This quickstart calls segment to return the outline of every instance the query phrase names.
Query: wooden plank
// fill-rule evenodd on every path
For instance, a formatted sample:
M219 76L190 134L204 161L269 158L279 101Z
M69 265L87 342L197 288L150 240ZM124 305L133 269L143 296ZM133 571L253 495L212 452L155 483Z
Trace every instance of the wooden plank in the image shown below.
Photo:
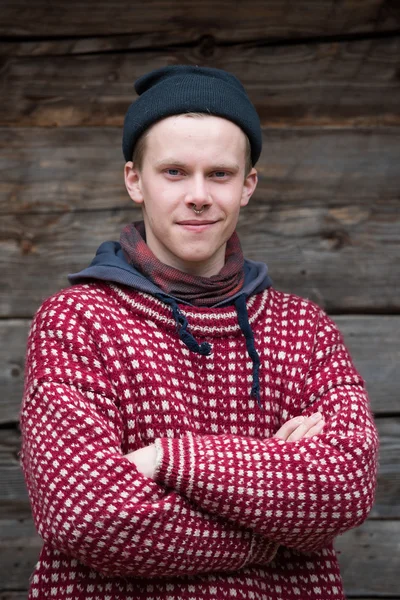
M36 532L31 518L21 519L9 519L0 520L0 591L4 592L8 590L12 591L27 590L30 576L38 559L42 541Z
M286 227L280 221L288 222L293 214L291 230L295 231L299 214L294 215L290 202L295 203L298 211L303 209L302 228L307 221L310 235L316 235L315 218L309 211L310 206L323 206L316 212L323 217L327 216L326 233L329 234L330 222L342 221L360 225L368 219L371 212L380 211L382 204L391 201L398 202L400 187L400 128L378 129L285 129L268 128L263 130L264 144L262 155L257 165L259 183L250 205L243 213L251 215L256 206L260 227L268 227L269 222L276 228ZM0 133L0 214L84 210L128 208L131 204L123 182L122 130L118 128L1 128ZM347 206L342 216L338 210L328 217L326 210ZM282 214L278 211L289 204Z
M264 261L268 264L275 286L279 289L297 294L315 301L329 312L398 312L400 305L399 286L400 266L397 262L397 253L400 249L396 231L400 233L399 221L400 217L398 201L375 204L366 202L364 206L354 206L331 208L325 205L310 207L304 202L298 205L273 207L271 211L263 214L263 205L254 202L239 220L238 230L245 255L251 259Z
M207 0L200 3L196 0L157 0L146 4L137 1L115 0L111 3L102 2L94 4L87 0L75 4L72 11L67 1L58 1L50 7L46 0L36 0L27 4L24 0L3 0L0 27L0 35L12 40L13 37L56 37L63 36L78 37L123 34L142 36L144 46L153 45L157 40L164 44L175 44L194 40L203 35L215 36L220 41L294 38L348 33L384 31L399 27L400 15L393 2L389 3L382 0L365 0L361 3L355 0L338 3L333 0L299 0L288 9L286 5L278 0L250 0L244 3L225 0L217 3Z
M377 492L374 506L370 518L400 519L400 417L394 418L377 418L376 421L381 444L380 453ZM19 463L18 455L20 447L20 436L16 429L0 430L0 518L27 518L30 514L29 502L25 483Z
M380 442L379 468L378 477L378 482L375 503L370 515L373 518L400 519L400 418L376 419Z
M398 341L400 336L400 316L352 316L336 316L335 320L343 334L356 366L366 381L373 411L377 416L388 413L400 415L400 371L397 367L400 363L400 350ZM2 320L0 324L0 339L8 341L0 346L0 387L3 391L0 407L0 424L17 422L23 390L23 384L26 340L29 326L29 320ZM385 428L381 433L387 440L388 448L392 447L393 438ZM383 421L379 420L380 427L383 427ZM388 506L390 502L382 502ZM391 514L386 516L395 517Z
M122 129L106 128L88 128L54 129L26 128L12 129L2 128L0 132L0 168L2 176L0 183L0 213L49 211L94 210L101 208L128 207L131 203L123 182Z
M0 388L2 391L2 399L0 405L0 424L13 422L17 421L23 392L24 374L26 342L30 323L29 320L8 320L0 322L0 339L4 342L0 344ZM2 462L2 445L0 445L0 465ZM12 451L17 452L14 446Z
M0 539L7 536L6 524L1 522L1 519L21 519L26 523L30 523L31 513L27 490L23 474L19 462L20 440L20 432L15 428L0 429L0 525L2 524L2 528L0 531Z
M373 521L369 520L358 529L346 533L337 540L336 547L341 552L340 557L341 567L347 598L365 596L371 600L374 596L394 599L398 598L398 541L400 534L400 521ZM41 543L39 538L27 521L11 521L0 521L0 578L2 591L11 590L22 590L28 588L28 580L38 556ZM5 536L1 534L6 528L8 532Z
M21 519L31 527L30 521L31 517L31 512L27 489L22 471L19 462L20 440L20 434L15 427L13 428L0 430L0 525L2 524L2 528L0 531L0 538L8 537L9 533L8 527L10 519ZM1 518L9 521L2 523Z
M132 84L140 76L152 69L171 64L183 63L203 65L226 69L240 78L257 109L264 127L323 126L347 127L400 125L400 81L398 75L400 64L400 34L399 37L385 39L277 46L208 47L204 57L204 44L188 48L177 48L168 51L132 53L87 54L82 56L65 56L11 57L4 59L0 75L0 85L6 89L0 107L0 126L121 126L127 108L136 96Z
M338 325L357 368L365 379L374 414L378 416L387 413L395 413L400 414L400 371L398 367L400 363L400 348L399 344L400 330L400 316L361 316L351 315L349 316L335 316L334 320ZM390 448L393 441L385 420L380 419L381 434L389 441L385 442ZM400 511L398 515L400 519Z
M377 521L369 520L360 527L339 537L336 543L336 548L340 552L339 559L345 590L349 596L375 596L389 598L398 596L399 590L399 555L400 521Z
M115 238L123 224L139 217L138 211L123 211L117 210L89 213L45 213L41 215L27 214L17 218L13 216L3 216L0 225L0 249L6 253L0 260L1 270L5 271L0 277L0 314L4 316L31 316L44 298L51 292L68 285L66 275L83 267L94 253L99 241ZM21 293L28 295L27 302L19 297ZM23 264L23 277L17 276Z
M9 591L1 592L0 590L0 600L27 600L27 592L28 591L25 590L21 591Z
M366 201L364 206L330 207L322 202L319 206L308 206L304 204L273 204L253 201L245 210L239 221L238 229L245 255L249 258L263 261L268 264L276 287L314 300L331 312L398 312L400 308L400 296L397 292L400 278L400 214L398 200L381 204ZM67 285L66 273L75 272L88 265L101 241L118 238L123 225L141 217L137 209L117 209L94 212L18 214L2 216L0 227L0 315L4 317L30 317L45 297Z

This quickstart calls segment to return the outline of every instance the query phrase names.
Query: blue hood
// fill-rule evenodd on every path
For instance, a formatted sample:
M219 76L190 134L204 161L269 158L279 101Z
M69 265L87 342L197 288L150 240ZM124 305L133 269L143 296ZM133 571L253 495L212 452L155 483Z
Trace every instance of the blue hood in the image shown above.
M145 292L158 297L170 297L182 304L190 304L181 299L168 295L127 262L119 242L113 241L107 241L100 245L90 265L78 273L71 274L67 277L72 285L91 279L96 279L123 284L141 292ZM233 304L237 297L241 295L247 298L252 295L258 293L271 286L272 282L268 274L267 264L245 259L244 264L245 279L242 289L227 300L213 306L220 307Z

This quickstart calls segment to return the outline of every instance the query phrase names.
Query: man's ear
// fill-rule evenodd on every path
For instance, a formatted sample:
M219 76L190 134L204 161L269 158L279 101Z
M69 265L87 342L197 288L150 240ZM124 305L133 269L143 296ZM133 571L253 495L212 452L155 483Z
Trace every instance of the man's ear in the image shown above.
M142 204L144 200L143 195L141 189L141 185L140 172L134 165L132 161L128 161L125 165L124 170L125 185L129 195L133 201L137 204Z
M248 203L257 185L258 181L258 177L256 169L252 167L252 169L246 177L244 181L241 200L241 207L246 206Z

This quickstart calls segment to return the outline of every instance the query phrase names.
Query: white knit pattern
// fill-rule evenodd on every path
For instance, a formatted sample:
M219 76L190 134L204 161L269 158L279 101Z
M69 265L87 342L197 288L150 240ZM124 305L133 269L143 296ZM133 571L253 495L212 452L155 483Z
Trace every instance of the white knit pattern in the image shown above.
M21 423L23 434L22 459L37 527L46 542L32 580L30 598L54 598L103 600L107 598L200 599L240 597L264 600L311 598L344 599L332 541L335 535L362 522L371 508L375 486L377 438L364 389L333 322L315 304L271 289L249 299L248 312L261 360L260 377L262 411L251 397L252 365L233 308L213 309L182 307L197 338L212 344L211 356L195 355L179 340L170 308L150 296L105 284L90 284L73 287L47 300L34 319L28 345L27 376ZM309 414L319 409L327 424L321 437L290 444L270 438L284 421L299 414ZM123 454L156 441L158 464L155 482L141 475Z

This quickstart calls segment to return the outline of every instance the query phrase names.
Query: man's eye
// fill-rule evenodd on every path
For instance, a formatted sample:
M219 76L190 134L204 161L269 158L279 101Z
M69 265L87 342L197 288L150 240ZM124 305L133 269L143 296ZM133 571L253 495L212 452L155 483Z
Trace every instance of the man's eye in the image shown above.
M229 172L227 171L214 171L214 177L217 179L226 179L226 177L229 177Z
M180 171L178 169L174 169L170 168L172 169L167 169L167 173L172 176L176 176L179 175Z

